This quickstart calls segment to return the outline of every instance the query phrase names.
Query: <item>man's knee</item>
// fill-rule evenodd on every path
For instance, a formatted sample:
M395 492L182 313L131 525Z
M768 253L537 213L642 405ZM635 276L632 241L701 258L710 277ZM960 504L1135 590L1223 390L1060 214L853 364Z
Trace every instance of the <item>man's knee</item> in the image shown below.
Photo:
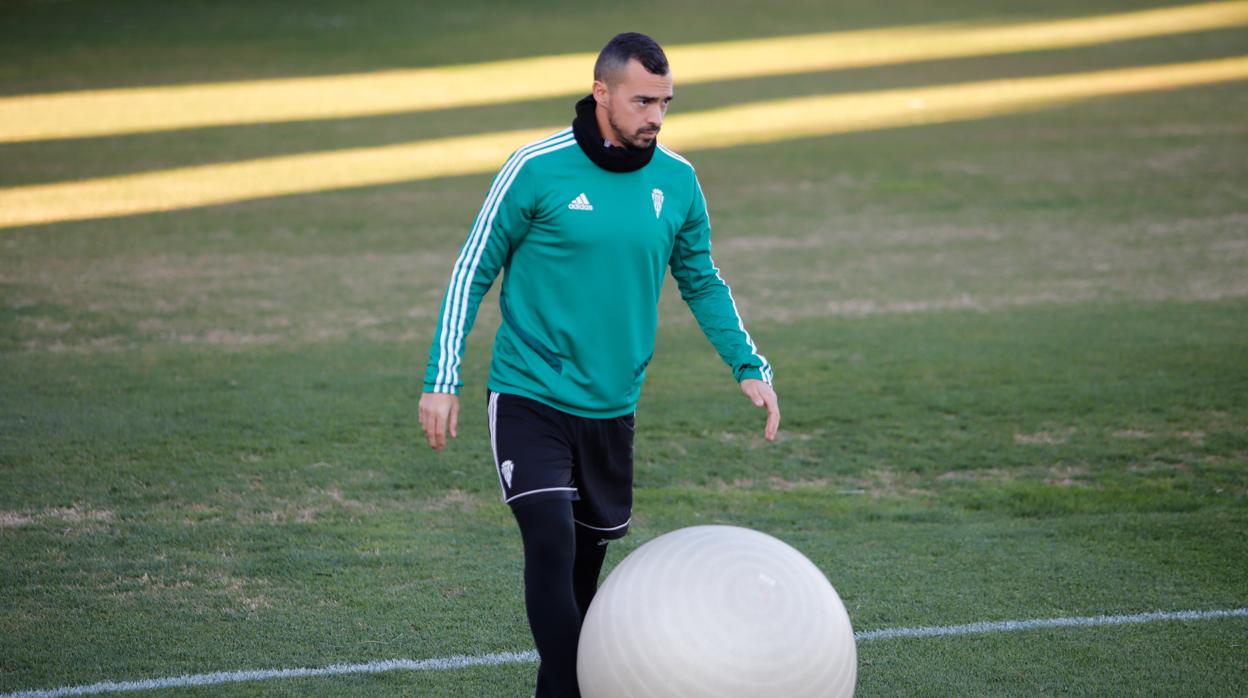
M573 519L571 502L566 500L547 500L513 506L513 513L519 526L524 546L526 562L536 563L546 566L571 567L575 559L576 541L576 528Z

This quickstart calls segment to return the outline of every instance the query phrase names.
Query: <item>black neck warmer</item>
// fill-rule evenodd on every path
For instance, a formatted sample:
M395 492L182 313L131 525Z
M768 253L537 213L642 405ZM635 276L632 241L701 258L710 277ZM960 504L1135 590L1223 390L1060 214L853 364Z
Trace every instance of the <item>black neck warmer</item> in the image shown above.
M576 116L572 124L573 131L576 141L588 158L601 168L613 172L631 172L646 166L652 159L657 143L657 138L646 148L637 148L626 145L622 147L606 146L598 125L595 112L596 102L591 94L576 103Z

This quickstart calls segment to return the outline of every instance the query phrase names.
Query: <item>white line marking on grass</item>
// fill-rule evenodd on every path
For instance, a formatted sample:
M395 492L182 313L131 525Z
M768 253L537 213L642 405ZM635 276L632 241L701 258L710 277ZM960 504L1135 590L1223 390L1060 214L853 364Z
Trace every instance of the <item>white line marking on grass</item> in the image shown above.
M328 676L381 673L398 670L419 671L445 671L477 666L488 666L519 663L536 662L538 657L536 651L470 656L461 655L421 660L382 660L359 664L338 664L315 668L277 669L230 671L121 682L108 681L94 684L43 690L22 691L0 695L0 698L48 698L193 686L204 686L238 682Z
M109 681L86 685L0 694L0 698L48 698L193 686L203 686L248 681L379 673L399 670L416 671L446 671L472 667L537 662L537 652L529 651L470 656L460 655L420 660L382 660L358 664L338 664L317 668L275 669L218 672L162 678L115 682ZM1248 607L1200 611L1156 612L1126 615L1077 617L983 622L960 625L881 629L854 633L858 642L906 638L942 637L1055 628L1108 626L1169 621L1196 621L1248 617Z
M865 641L905 638L939 637L1004 632L1013 632L1037 629L1135 624L1163 621L1196 621L1248 616L1248 608L1201 611L1158 612L1128 615L1076 617L971 623L963 625L883 629L855 633L855 639L860 642Z

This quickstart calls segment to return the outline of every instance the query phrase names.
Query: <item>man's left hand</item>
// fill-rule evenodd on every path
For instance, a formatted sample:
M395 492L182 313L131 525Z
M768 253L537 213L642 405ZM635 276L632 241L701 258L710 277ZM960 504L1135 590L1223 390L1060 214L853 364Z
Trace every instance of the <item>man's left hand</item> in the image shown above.
M742 390L751 400L756 407L766 407L768 414L764 434L765 438L769 441L774 441L776 437L780 420L780 414L777 396L771 385L761 380L755 379L745 379L739 383Z

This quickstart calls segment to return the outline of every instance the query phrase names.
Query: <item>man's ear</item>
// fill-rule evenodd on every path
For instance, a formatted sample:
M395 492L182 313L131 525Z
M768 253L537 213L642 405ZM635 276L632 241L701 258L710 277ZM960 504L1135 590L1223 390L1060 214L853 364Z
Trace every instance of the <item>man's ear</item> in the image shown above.
M592 93L597 104L605 109L609 104L609 89L605 82L599 80L595 80L592 87Z

